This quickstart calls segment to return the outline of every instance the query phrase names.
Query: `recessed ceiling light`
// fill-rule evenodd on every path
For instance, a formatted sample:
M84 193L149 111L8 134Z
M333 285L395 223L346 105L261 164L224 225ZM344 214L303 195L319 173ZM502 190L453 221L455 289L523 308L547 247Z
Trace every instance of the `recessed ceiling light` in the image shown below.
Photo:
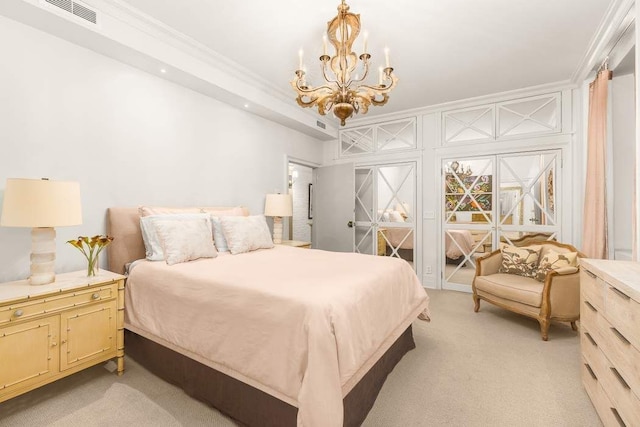
M247 103L245 103L244 106L245 108L249 108L249 104Z
M167 70L163 68L161 69L160 70L161 73L166 73L167 71Z

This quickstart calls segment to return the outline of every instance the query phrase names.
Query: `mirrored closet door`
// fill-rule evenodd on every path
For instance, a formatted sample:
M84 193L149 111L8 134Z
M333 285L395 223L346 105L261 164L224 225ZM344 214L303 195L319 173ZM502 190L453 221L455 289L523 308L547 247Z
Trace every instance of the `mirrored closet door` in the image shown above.
M442 275L444 288L470 291L476 267L475 260L498 248L501 242L525 247L531 240L544 239L556 239L560 232L559 185L560 150L552 150L468 158L445 159L442 164L443 212L442 235Z
M386 164L370 166L360 166L355 168L355 252L385 256L390 256L404 259L414 266L416 237L416 165L413 161L406 163Z

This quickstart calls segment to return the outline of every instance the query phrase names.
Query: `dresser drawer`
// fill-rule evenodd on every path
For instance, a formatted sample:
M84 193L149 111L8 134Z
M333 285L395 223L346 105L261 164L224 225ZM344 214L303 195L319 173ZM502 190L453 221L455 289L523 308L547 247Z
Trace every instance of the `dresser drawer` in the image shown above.
M582 301L588 301L597 309L601 311L606 307L604 302L606 285L602 279L586 269L582 268L581 271L581 284L580 282Z
M584 360L588 363L593 374L599 379L603 376L609 365L608 361L602 352L596 337L592 336L590 331L583 327L581 333L581 349Z
M631 387L634 390L640 390L640 352L627 340L623 334L609 324L606 320L602 319L600 323L600 334L597 340L600 344L600 349L616 368Z
M607 285L605 297L605 317L634 347L640 348L640 319L640 304L621 291L612 286Z
M599 310L592 304L590 300L581 299L580 316L580 320L581 328L585 328L589 331L590 335L594 337L598 341L600 333L600 325L602 316Z
M117 283L91 288L81 288L75 291L67 293L55 294L44 298L40 298L7 305L0 308L0 325L8 322L22 320L68 308L76 307L99 301L116 298L117 294Z
M614 366L610 365L598 378L600 384L606 393L611 402L616 409L619 416L624 422L625 426L640 426L640 401L631 389L627 381Z

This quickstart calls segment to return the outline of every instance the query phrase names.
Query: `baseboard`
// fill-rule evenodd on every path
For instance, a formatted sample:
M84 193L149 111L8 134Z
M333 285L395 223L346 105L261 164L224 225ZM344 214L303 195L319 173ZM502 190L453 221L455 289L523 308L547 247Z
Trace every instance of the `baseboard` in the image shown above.
M422 283L424 288L429 289L439 289L438 285L435 280L435 276L433 275L423 275Z

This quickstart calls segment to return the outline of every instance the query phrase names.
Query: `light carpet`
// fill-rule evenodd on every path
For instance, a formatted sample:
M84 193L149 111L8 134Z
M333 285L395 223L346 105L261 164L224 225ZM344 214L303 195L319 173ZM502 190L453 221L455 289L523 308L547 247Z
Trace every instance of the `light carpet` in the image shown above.
M406 354L390 375L363 426L369 427L452 426L602 426L580 382L579 335L564 324L552 324L548 342L541 341L537 321L516 315L483 302L479 313L474 313L471 295L450 291L429 291L431 299L432 323L418 321L413 324L417 348ZM82 410L98 403L108 408L111 401L113 411L123 411L130 406L145 408L145 416L151 418L156 413L163 415L154 419L155 426L170 426L178 423L184 426L236 426L234 422L210 407L189 397L179 389L157 378L127 357L125 374L119 378L99 365L0 404L0 426L41 426L63 421L65 426L74 425L74 414L92 414ZM151 405L112 399L112 392L120 386L125 386L143 396ZM142 425L136 419L119 419L112 426ZM102 417L97 414L95 418L82 420L84 426L100 425ZM135 410L130 416L139 416Z
M106 392L102 398L52 423L50 427L84 427L91 426L98 427L127 426L152 427L157 426L178 427L182 425L166 411L150 400L142 393L124 384L114 383Z

